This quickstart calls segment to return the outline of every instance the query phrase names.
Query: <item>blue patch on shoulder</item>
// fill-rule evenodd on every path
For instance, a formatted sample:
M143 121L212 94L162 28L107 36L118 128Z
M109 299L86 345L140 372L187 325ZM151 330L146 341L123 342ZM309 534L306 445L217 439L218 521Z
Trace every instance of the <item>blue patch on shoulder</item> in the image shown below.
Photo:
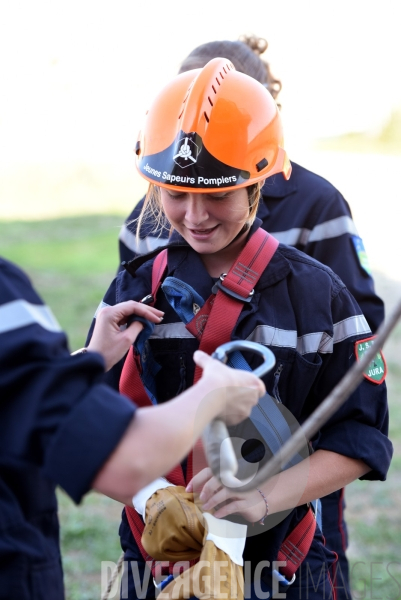
M351 236L356 253L360 264L363 269L371 276L372 274L368 259L364 245L362 239L358 236L355 235Z

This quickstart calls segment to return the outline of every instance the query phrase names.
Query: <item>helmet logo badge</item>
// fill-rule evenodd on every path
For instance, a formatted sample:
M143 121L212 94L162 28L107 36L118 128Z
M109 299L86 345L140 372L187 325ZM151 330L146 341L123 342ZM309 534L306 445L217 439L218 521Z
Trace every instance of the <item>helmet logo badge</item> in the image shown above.
M179 151L173 158L175 163L182 168L186 168L188 166L197 162L197 158L199 153L199 148L189 137L185 137L185 139L181 139L180 142L184 142L180 145Z

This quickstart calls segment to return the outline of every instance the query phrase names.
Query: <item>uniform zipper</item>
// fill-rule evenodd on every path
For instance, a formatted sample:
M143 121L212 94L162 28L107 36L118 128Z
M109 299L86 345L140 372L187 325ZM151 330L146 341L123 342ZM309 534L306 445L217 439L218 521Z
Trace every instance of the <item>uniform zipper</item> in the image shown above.
M184 357L185 356L181 355L179 357L179 361L180 369L179 367L180 380L179 389L178 387L177 395L183 392L186 388L186 367Z
M279 392L278 387L279 382L281 374L283 370L284 366L283 364L279 364L279 365L274 374L273 395L277 402L282 403Z

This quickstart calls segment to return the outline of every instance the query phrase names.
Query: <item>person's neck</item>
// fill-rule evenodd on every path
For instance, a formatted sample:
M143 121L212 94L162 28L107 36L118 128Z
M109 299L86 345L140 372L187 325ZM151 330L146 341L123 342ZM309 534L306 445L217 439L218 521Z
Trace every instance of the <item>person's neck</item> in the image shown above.
M248 230L225 248L215 253L209 254L201 254L200 257L209 275L214 278L218 277L223 273L227 273L245 245L247 240Z

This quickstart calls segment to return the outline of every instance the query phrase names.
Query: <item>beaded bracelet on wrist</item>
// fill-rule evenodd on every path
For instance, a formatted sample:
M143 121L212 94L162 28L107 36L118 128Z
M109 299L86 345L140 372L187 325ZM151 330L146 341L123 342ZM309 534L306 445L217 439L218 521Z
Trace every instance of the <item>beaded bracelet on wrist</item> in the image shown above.
M256 488L257 490L261 495L265 503L266 509L265 515L263 516L261 520L257 521L260 525L264 525L264 522L269 512L269 507L267 499L264 493L258 488Z

